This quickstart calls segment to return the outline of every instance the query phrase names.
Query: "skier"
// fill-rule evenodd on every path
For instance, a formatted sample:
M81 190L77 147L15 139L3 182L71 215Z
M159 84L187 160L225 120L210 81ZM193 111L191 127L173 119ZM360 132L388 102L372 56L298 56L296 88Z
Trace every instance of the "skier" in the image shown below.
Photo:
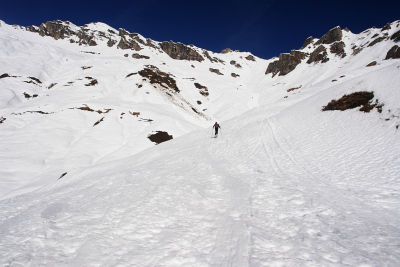
M221 128L219 124L217 123L219 122L215 122L215 125L214 123L213 127L215 130L215 137L217 137L218 133L218 129Z

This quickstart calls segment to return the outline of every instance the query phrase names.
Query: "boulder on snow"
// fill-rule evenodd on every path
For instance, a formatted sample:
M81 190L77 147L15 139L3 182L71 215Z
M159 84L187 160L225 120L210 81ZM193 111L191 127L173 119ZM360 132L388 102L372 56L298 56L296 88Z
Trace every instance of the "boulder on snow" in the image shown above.
M194 83L195 86L198 90L199 88L199 93L204 96L209 96L208 88L207 87L202 85L198 83Z
M221 73L219 69L211 68L209 68L209 71L215 73L219 75L223 75L223 73Z
M375 61L374 61L370 62L370 63L365 66L368 67L377 65L377 62Z
M155 144L159 144L166 141L173 139L173 136L168 134L167 132L163 131L156 131L156 133L150 135L149 134L147 138L151 140L151 141L157 143Z
M378 37L372 41L368 46L369 47L370 47L386 39L385 37Z
M249 55L244 58L250 61L256 61L254 56L253 55Z
M272 73L273 77L277 74L279 73L279 77L287 74L296 68L297 65L301 63L301 62L307 55L306 53L298 51L299 50L293 50L288 54L280 54L279 59L276 61L272 62L269 64L265 73L266 74Z
M205 59L195 50L181 43L176 43L172 41L165 41L161 43L160 42L160 46L163 51L168 54L171 58L179 60L192 60L201 62Z
M145 55L137 54L139 53L134 53L133 55L132 53L132 58L139 59L150 59L150 57Z
M400 58L400 47L396 45L394 45L387 53L386 58L385 56L385 60L390 59L396 59Z
M339 25L336 27L330 30L319 39L316 43L316 45L323 44L330 44L336 41L341 41L342 39L342 31Z
M307 62L308 64L315 63L319 62L324 63L328 61L329 61L328 55L326 49L323 45L321 45L315 49L311 54Z
M52 37L57 40L66 38L76 34L71 28L62 21L58 20L54 21L49 21L41 24L38 29L35 27L29 27L26 29L33 32L37 32L42 36L48 36Z

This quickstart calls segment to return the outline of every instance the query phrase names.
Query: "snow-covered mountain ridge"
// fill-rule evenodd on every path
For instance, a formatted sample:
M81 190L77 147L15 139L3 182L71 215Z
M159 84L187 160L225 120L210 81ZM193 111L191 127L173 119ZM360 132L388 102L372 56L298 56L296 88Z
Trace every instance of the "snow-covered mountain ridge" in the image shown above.
M122 29L117 30L99 22L79 27L69 22L55 21L32 27L12 26L0 21L0 204L0 261L2 265L93 266L325 266L345 265L396 266L400 261L398 249L400 237L399 152L400 99L399 20L380 28L372 28L358 34L336 27L320 38L307 38L302 48L265 60L246 52L227 50L218 54L194 46L171 42L158 42ZM174 140L155 146L147 136L158 131L167 132ZM222 122L222 132L218 138L212 140L210 127L215 120ZM322 109L345 109L328 111Z

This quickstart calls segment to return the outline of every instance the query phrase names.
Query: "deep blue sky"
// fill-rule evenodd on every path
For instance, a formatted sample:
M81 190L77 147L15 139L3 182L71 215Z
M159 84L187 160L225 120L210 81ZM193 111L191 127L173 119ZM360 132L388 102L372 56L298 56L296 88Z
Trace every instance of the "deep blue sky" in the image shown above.
M99 21L106 23L115 28L124 28L131 32L136 32L158 41L172 40L194 45L210 50L218 52L227 47L244 51L249 51L260 57L269 58L300 47L305 39L309 36L320 37L331 28L338 25L349 28L352 32L357 33L373 26L381 27L388 22L400 19L400 0L353 1L349 0L321 1L280 1L270 0L260 1L256 0L238 1L194 1L152 0L130 1L125 0L93 1L78 1L74 0L54 1L15 1L1 0L0 7L0 19L9 24L30 25L38 25L43 22L57 19L68 20L78 25Z

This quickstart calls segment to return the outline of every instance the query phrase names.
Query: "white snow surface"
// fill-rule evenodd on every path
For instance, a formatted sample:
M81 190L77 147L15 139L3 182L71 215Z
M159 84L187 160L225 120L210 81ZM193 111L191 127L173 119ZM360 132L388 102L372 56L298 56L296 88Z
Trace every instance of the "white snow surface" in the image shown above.
M381 29L371 29L359 34L342 31L347 57L341 58L329 52L329 62L322 64L299 64L295 70L284 76L264 75L270 61L255 57L255 61L244 59L249 53L233 52L225 54L207 52L225 62L174 60L158 49L146 46L140 51L122 50L102 44L92 47L46 37L0 22L0 72L15 76L0 79L0 118L6 118L0 125L0 266L315 266L400 266L400 132L400 59L384 60L386 53L395 43L390 38L368 48L373 35L382 33ZM356 109L343 111L320 111L331 100L356 91L374 91L375 99L384 104L381 114L375 108L367 114ZM167 98L161 90L136 74L126 77L143 69L148 64L173 75L181 92L174 98ZM166 131L174 136L173 140L155 146L146 136L154 131ZM92 31L113 29L102 23L92 23L86 27ZM219 137L214 138L210 127L216 119L222 127ZM208 87L209 96L200 95L194 81ZM392 22L388 37L400 29L399 21ZM352 55L352 45L365 46L359 54ZM133 59L131 53L148 55L151 59ZM224 75L213 74L208 68L218 68ZM104 113L75 109L86 106ZM85 78L91 77L99 82L94 86L84 86L93 79ZM39 95L26 100L23 93ZM240 64L241 69L230 64L231 59ZM375 60L378 64L369 68L365 65ZM233 78L230 73L237 73L241 77ZM136 117L128 112L141 112ZM194 113L191 106L203 114ZM201 54L201 48L192 47ZM40 83L28 77L40 79Z

